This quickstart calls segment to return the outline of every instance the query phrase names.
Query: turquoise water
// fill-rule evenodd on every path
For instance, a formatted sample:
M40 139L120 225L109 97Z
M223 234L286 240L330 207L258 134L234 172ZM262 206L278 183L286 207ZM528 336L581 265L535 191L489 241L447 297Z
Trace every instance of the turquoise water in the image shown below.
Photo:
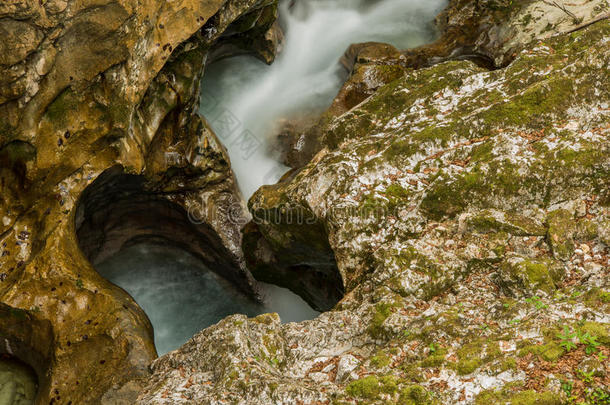
M283 322L299 321L315 318L318 314L298 296L287 290L276 286L261 284L265 300L262 304L250 299L239 291L230 283L204 266L198 258L183 250L165 246L141 244L124 249L113 257L97 265L98 272L107 279L127 291L147 314L154 328L155 345L160 356L179 347L201 330L216 323L228 315L239 313L252 317L263 313L278 312Z

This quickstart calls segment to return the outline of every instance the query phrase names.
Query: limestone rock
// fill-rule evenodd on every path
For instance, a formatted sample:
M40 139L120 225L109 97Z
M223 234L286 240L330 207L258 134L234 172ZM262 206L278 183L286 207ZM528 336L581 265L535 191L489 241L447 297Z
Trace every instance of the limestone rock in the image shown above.
M545 39L557 34L577 30L597 21L601 21L610 17L610 10L605 0L592 0L579 5L566 2L490 0L475 2L468 0L450 0L448 7L436 18L440 34L439 39L433 43L413 49L403 50L398 54L391 46L380 44L355 44L348 49L342 61L352 73L332 105L310 129L295 135L293 143L300 147L291 149L286 163L291 167L300 168L310 161L314 155L328 145L325 136L334 117L341 115L372 94L380 85L385 84L403 75L407 68L417 69L452 60L469 60L486 69L493 69L507 66L525 45L537 40Z
M133 403L149 371L148 366L156 356L150 321L130 296L98 275L91 262L142 235L128 232L115 239L124 225L116 214L163 206L173 223L147 222L151 216L131 216L142 225L157 226L157 238L172 228L207 260L220 263L224 277L236 280L252 296L257 292L241 252L240 227L248 220L245 205L237 189L226 153L204 120L197 115L201 76L209 50L238 18L253 11L273 7L275 1L229 0L168 2L121 0L91 4L78 0L25 1L4 1L0 7L0 31L4 36L0 59L0 299L9 313L0 320L4 351L12 351L37 371L40 385L36 403L108 404ZM105 195L94 192L124 179L128 190L118 187ZM116 207L121 209L90 211L86 207ZM24 322L15 324L13 316L21 316ZM101 225L93 233L87 225Z
M256 8L250 12L242 16L232 24L231 29L226 31L220 39L215 44L209 55L209 63L222 58L243 54L252 54L268 64L273 62L276 54L281 50L283 39L283 32L277 20L278 14L278 7L277 2L267 1L262 7Z
M139 398L139 403L292 403L436 403L441 404L538 403L559 404L566 399L560 384L575 377L565 366L610 353L607 338L610 253L602 226L609 219L610 185L608 92L601 91L610 59L608 20L569 33L519 46L524 48L506 68L489 71L469 61L450 61L427 68L407 71L404 76L384 86L349 111L327 122L324 147L301 169L290 172L278 184L261 188L248 203L255 220L247 227L245 253L253 267L260 266L259 277L282 278L300 262L311 264L323 257L323 268L329 269L326 253L330 247L346 294L334 309L311 321L280 326L275 317L250 320L234 316L197 335L185 347L156 361L152 378ZM558 233L573 241L573 254L557 258L552 235ZM552 216L565 209L568 231L560 233ZM298 268L293 284L316 271L313 266ZM590 384L604 392L608 380L600 374ZM579 341L576 336L595 336L596 344ZM571 392L581 401L589 394L578 388ZM310 220L293 222L295 210ZM565 339L572 339L576 349L565 349Z
M0 65L10 66L22 61L32 52L37 48L42 38L42 32L26 22L11 20L5 20L0 22L0 34L3 38L2 45L0 45Z

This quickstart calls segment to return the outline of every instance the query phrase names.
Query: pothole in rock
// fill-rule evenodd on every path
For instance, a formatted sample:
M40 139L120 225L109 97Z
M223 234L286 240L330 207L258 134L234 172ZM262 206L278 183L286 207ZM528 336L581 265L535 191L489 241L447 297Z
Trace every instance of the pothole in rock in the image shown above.
M179 347L196 333L229 315L239 313L251 316L269 312L278 312L283 322L313 319L319 314L297 295L275 285L259 284L236 263L235 256L225 248L219 236L208 224L193 224L184 209L167 198L148 189L145 179L141 176L125 174L119 166L102 173L82 194L76 213L76 228L80 248L99 273L109 281L127 292L148 315L154 330L155 347L160 355ZM258 300L255 291L264 299Z
M5 405L29 405L34 404L38 388L38 383L36 374L31 367L15 358L7 355L2 355L0 358L0 404Z

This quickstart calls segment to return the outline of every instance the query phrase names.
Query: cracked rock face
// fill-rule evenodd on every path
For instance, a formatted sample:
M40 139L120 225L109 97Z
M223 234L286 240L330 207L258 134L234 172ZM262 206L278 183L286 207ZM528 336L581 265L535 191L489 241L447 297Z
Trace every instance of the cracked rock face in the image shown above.
M125 0L94 2L53 0L44 2L19 0L0 5L0 120L0 297L3 307L0 323L1 351L15 355L33 367L39 376L38 404L132 404L155 356L151 326L145 314L125 292L100 277L88 260L108 246L115 250L130 241L112 237L118 212L101 209L120 198L111 199L119 186L86 201L81 196L101 175L113 179L137 179L137 190L123 208L141 211L156 205L172 207L172 226L147 222L145 216L131 216L140 226L152 226L152 234L174 230L194 249L206 240L213 246L203 257L224 262L225 277L239 279L242 287L255 296L254 280L245 267L241 251L239 226L247 216L224 150L204 120L196 114L200 90L199 83L208 52L237 19L253 14L252 26L240 28L243 39L254 26L252 43L261 43L272 22L277 2L249 0L175 1L170 2ZM104 233L87 233L86 224L100 226ZM80 249L77 233L84 235L86 249ZM76 214L83 201L94 207ZM273 47L267 44L264 50L269 58ZM142 236L125 232L126 239ZM262 52L263 48L251 47L251 52ZM268 18L258 24L261 14Z
M419 70L407 70L404 76L384 86L361 103L325 124L324 146L310 162L275 185L262 187L248 203L253 216L264 219L246 233L248 259L271 277L286 271L290 260L305 262L318 259L312 246L330 246L347 293L338 305L313 321L283 325L272 315L248 319L235 315L198 334L181 349L154 361L152 376L137 403L268 403L405 404L487 403L558 404L567 399L561 381L573 381L573 396L584 401L593 389L608 390L608 365L602 359L610 354L608 335L610 247L606 234L610 216L610 97L604 85L608 78L610 22L601 21L571 32L519 45L521 49L509 66L491 72L468 61L450 61ZM293 214L297 209L312 215L316 222L295 224ZM586 383L576 377L580 366L596 374ZM600 344L587 343L586 333Z

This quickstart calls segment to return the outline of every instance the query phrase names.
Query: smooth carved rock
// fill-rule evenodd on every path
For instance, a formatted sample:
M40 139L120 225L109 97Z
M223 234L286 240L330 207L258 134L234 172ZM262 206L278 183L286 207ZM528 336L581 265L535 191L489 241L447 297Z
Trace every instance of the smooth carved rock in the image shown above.
M126 206L140 210L165 204L174 225L133 216L138 225L151 227L153 236L169 229L185 237L179 241L196 249L205 260L221 263L221 275L236 282L251 295L257 295L253 280L245 265L240 246L240 226L246 222L247 213L230 168L228 156L205 121L197 115L201 76L209 49L240 15L272 5L273 1L237 0L159 2L127 0L95 3L73 0L69 1L11 1L0 4L0 14L8 42L3 42L0 92L0 300L14 311L34 320L11 326L16 337L8 336L5 322L0 320L0 331L13 348L24 346L16 355L36 369L39 379L38 403L106 404L133 403L149 371L148 366L156 356L150 321L129 295L99 276L89 261L107 246L117 250L143 235L128 232L125 239L110 238L109 245L86 228L87 223L101 226L111 237L121 224L113 213L99 209L97 218L83 207L91 202L82 196L86 189L93 195L99 175L116 180L137 179L138 188ZM155 203L137 205L143 195ZM78 242L86 244L84 252Z
M224 34L214 46L209 55L208 63L212 63L217 60L228 57L243 54L252 54L268 64L273 62L276 54L281 48L283 40L283 32L277 19L278 15L278 8L275 2L259 9L256 9L244 15L232 25L231 29Z
M9 20L4 20L0 22L0 35L3 39L0 45L0 65L13 65L23 60L37 48L42 38L42 32L35 27L26 22Z

